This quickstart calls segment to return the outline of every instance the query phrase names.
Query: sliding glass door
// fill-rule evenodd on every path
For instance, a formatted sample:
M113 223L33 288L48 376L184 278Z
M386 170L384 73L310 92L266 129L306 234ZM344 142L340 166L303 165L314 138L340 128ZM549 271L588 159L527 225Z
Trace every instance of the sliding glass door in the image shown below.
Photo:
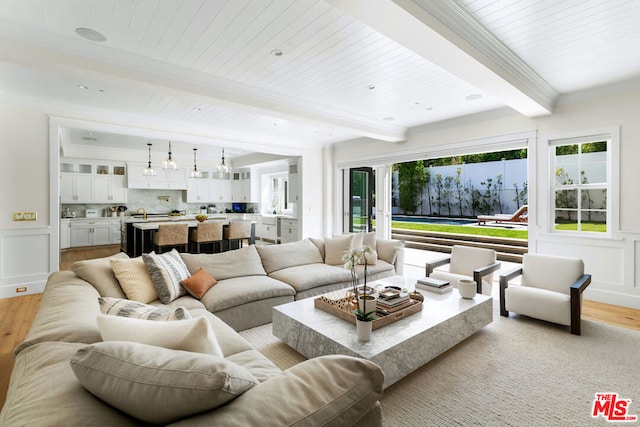
M372 168L366 167L354 168L350 169L349 186L349 232L366 232L372 230L372 216L374 181Z

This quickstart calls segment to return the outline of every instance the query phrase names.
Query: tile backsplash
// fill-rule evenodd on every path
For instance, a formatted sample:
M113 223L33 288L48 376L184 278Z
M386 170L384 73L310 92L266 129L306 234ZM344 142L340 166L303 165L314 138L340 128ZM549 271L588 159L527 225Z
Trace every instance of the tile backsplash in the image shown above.
M186 203L186 192L182 190L160 190L138 189L128 189L127 196L128 201L126 205L127 209L125 215L132 215L139 208L143 208L149 213L168 213L173 210L184 211L188 214L193 213L200 213L200 206L215 206L217 212L223 213L232 209L232 203L204 203L200 204ZM98 217L107 217L111 215L109 207L114 205L98 204L63 204L61 207L61 214L67 208L79 218L85 217L85 209L98 209ZM259 205L255 204L246 204L249 209L259 213Z

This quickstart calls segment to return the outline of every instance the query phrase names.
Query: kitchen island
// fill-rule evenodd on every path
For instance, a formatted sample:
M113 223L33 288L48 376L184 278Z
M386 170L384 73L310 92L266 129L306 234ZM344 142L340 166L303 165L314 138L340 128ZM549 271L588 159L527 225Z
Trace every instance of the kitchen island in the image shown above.
M135 257L139 256L143 253L150 253L153 249L153 235L158 229L159 225L180 222L184 222L188 223L190 229L195 229L199 222L195 219L195 215L181 215L177 216L161 215L148 216L146 218L135 215L126 219L123 225L122 247L122 251L126 252L130 257ZM231 219L229 215L219 214L209 214L207 221L223 221L225 228L231 220L236 219L234 215ZM255 244L255 220L248 218L252 220L251 229L250 244Z

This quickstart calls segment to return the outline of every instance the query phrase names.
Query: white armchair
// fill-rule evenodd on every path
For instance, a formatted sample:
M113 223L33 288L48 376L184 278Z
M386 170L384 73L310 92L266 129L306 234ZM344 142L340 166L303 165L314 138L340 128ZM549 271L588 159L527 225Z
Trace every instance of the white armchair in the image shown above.
M479 248L467 246L454 245L450 256L434 261L426 263L426 276L441 280L449 281L455 288L460 279L470 279L475 281L477 285L477 292L487 295L491 295L493 280L493 273L499 269L501 264L496 261L496 252L491 249ZM441 270L435 270L435 268L443 266L449 264L449 271Z
M502 316L508 317L511 311L531 317L563 325L569 326L572 334L581 335L581 316L582 294L591 281L591 275L584 273L584 264L582 259L535 254L524 254L522 266L500 276L500 311ZM522 274L520 285L515 285L508 282Z

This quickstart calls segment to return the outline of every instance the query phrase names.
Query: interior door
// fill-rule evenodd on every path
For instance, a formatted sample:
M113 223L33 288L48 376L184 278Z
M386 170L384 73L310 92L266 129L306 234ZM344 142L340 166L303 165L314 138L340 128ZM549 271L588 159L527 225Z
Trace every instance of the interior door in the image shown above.
M350 169L349 190L349 210L350 214L349 221L349 232L366 232L372 230L372 201L374 181L373 174L373 169L368 167L354 168Z

